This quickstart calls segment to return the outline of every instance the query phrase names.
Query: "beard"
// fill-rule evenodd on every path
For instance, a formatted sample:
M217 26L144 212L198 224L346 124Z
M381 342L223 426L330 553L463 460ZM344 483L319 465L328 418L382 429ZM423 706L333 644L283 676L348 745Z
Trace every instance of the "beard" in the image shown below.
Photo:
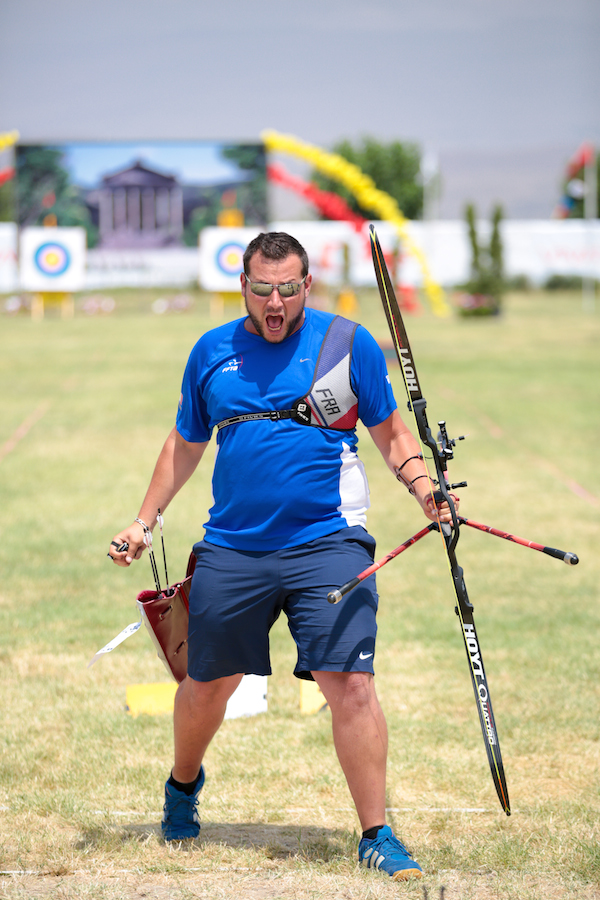
M258 334L269 343L278 343L283 341L289 337L299 326L304 315L304 303L295 317L288 320L280 335L274 340L272 334L266 330L263 321L254 315L245 300L246 309L249 317Z

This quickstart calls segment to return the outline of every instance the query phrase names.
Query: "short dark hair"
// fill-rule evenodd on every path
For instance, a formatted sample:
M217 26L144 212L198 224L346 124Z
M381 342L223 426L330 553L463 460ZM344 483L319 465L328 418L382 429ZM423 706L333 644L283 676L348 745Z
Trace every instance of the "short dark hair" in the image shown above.
M247 275L251 260L255 254L260 253L268 259L278 261L286 259L289 255L295 255L299 257L302 265L302 277L307 276L309 269L309 260L305 249L294 237L284 232L261 233L248 244L243 257L244 271Z

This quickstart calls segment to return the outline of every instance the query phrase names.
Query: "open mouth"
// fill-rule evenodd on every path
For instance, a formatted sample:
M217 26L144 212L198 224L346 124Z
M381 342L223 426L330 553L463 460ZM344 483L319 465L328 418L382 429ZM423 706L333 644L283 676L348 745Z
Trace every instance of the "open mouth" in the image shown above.
M280 315L266 315L266 324L268 329L270 333L275 334L279 333L283 327L284 323L284 318Z

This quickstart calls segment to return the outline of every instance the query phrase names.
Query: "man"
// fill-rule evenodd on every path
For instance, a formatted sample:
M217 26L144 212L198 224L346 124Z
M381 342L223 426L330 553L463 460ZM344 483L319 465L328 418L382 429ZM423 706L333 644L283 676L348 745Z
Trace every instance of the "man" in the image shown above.
M151 525L194 472L216 425L218 450L213 477L214 502L203 540L193 547L198 560L190 594L188 675L177 691L174 714L175 760L166 788L162 830L166 841L198 836L200 826L196 808L204 780L203 755L224 718L226 704L245 673L270 674L268 632L282 610L298 648L297 677L316 680L331 710L334 744L364 831L359 846L359 862L400 879L421 876L422 870L385 823L386 722L375 692L373 677L377 598L374 575L336 606L326 602L327 593L372 563L375 543L364 529L369 489L356 449L355 419L361 418L391 471L413 493L429 519L437 518L430 485L417 443L398 414L382 352L364 327L304 306L312 285L305 249L285 233L265 233L252 240L245 253L241 287L249 316L207 332L192 350L185 373L176 425L164 444L137 520L114 538L111 554L118 565L128 566L143 553L144 523ZM446 503L437 512L443 522L451 519ZM114 548L127 541L127 552Z

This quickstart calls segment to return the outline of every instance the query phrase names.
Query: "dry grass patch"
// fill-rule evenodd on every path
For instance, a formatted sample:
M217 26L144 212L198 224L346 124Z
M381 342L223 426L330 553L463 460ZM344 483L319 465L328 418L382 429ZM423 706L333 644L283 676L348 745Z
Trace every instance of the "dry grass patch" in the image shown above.
M495 323L435 320L426 313L408 324L433 423L444 414L452 434L471 432L454 463L453 478L469 480L462 507L472 518L581 554L581 564L573 570L532 551L464 530L458 548L475 614L493 700L514 814L504 818L491 785L448 576L435 535L379 572L380 611L376 673L390 732L389 793L390 821L426 870L423 883L399 884L356 867L357 820L332 747L329 713L300 717L293 644L282 621L273 629L268 715L226 722L208 751L200 840L170 847L160 840L162 791L171 763L172 741L170 717L127 716L125 686L166 679L143 631L88 670L90 656L135 617L134 596L152 581L146 562L125 573L106 563L107 541L136 512L158 450L173 420L183 364L196 335L212 324L200 309L189 316L155 319L125 311L116 321L2 321L6 338L0 365L0 443L42 402L50 401L47 413L0 463L5 528L0 546L0 673L3 693L0 736L0 897L131 900L143 897L324 900L405 897L452 900L597 900L600 896L600 702L600 659L597 653L600 508L570 489L566 472L593 494L600 386L598 317L583 317L577 298L510 297L505 314ZM393 484L367 438L362 443L372 494L370 526L383 554L423 526L418 511ZM210 459L171 506L165 524L170 573L181 574L210 502ZM375 297L367 292L361 299L363 321L382 337L387 329ZM114 401L129 372L140 375L124 404Z

